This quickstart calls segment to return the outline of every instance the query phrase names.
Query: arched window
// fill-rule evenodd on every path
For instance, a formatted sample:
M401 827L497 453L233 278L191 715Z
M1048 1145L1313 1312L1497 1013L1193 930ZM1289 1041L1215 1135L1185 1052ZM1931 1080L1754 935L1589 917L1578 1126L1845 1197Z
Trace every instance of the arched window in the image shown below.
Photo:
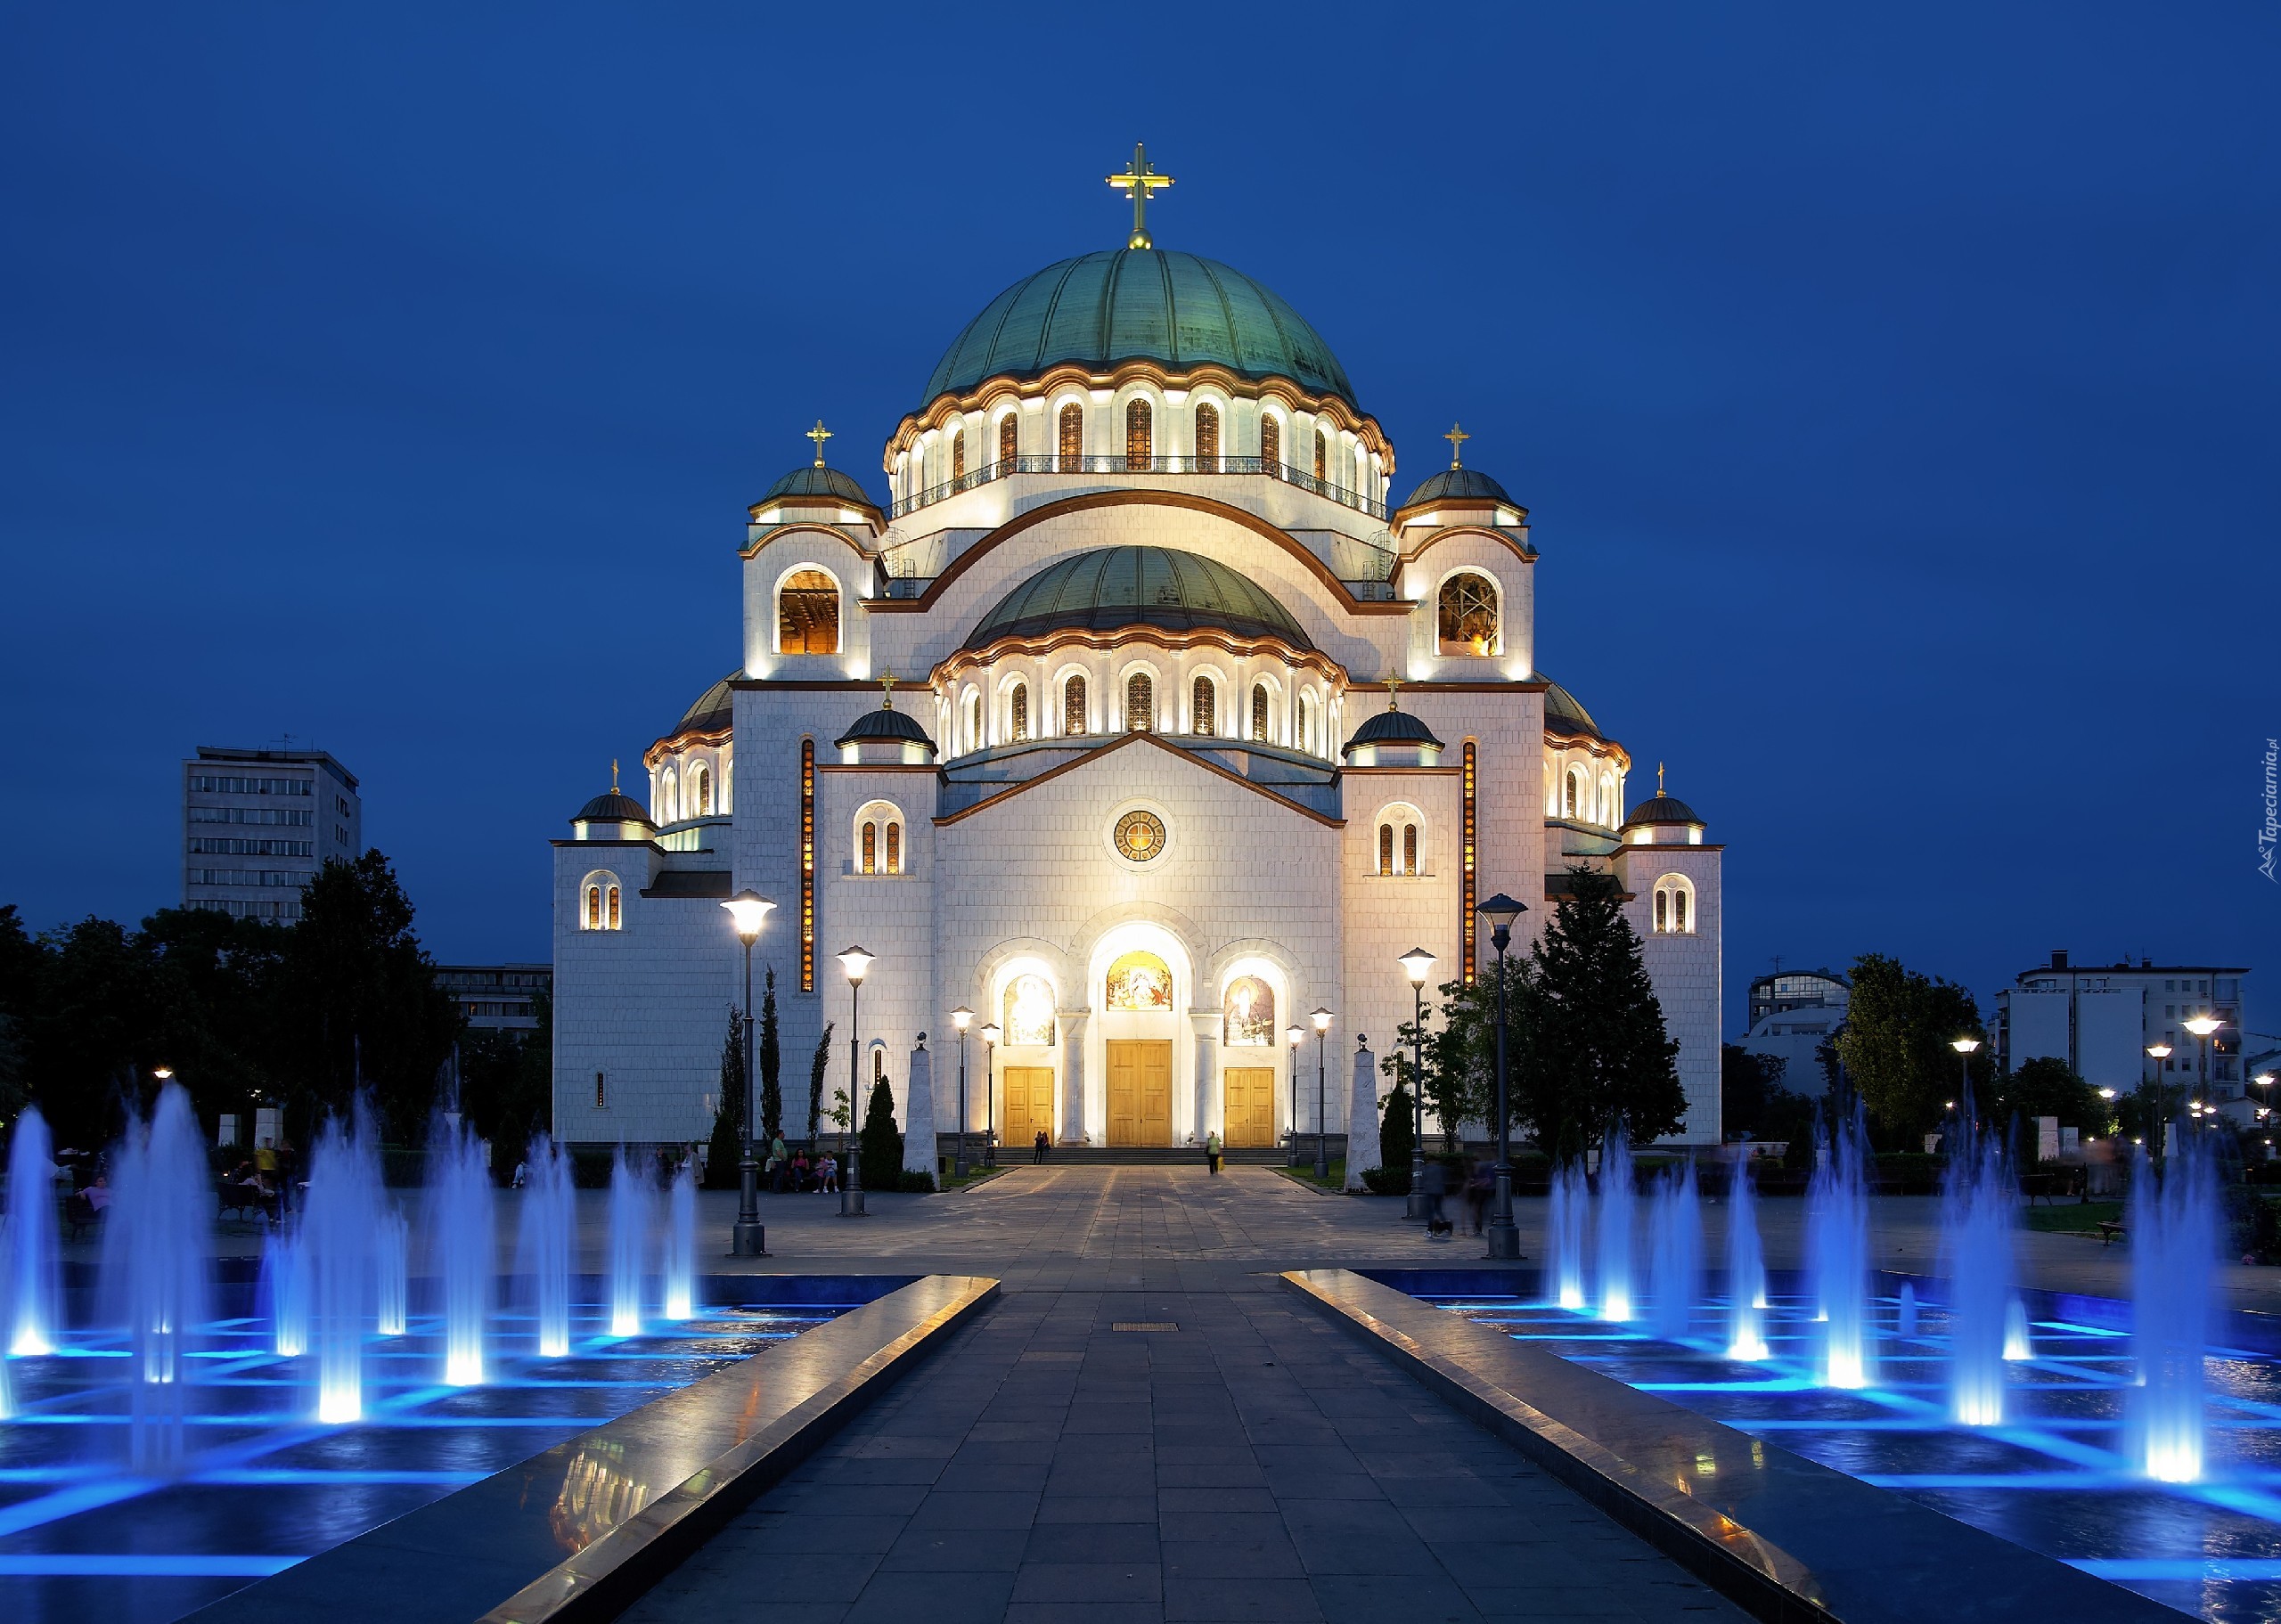
M1192 683L1192 733L1207 736L1216 734L1216 688L1210 676L1198 675Z
M1002 1000L1003 1011L1002 1044L1010 1047L1047 1047L1054 1043L1055 999L1050 983L1034 974L1018 976L1006 989Z
M1418 831L1416 824L1404 825L1403 840L1402 871L1413 877L1420 872L1418 865Z
M1329 439L1324 431L1318 428L1314 435L1313 473L1316 481L1327 480L1329 453Z
M607 928L614 931L621 928L620 908L620 886L612 883L606 889Z
M889 821L885 828L885 872L891 875L902 873L902 824L897 821Z
M1195 416L1195 443L1197 472L1217 472L1220 453L1220 415L1215 406L1207 403L1198 405Z
M981 719L981 701L979 693L969 690L964 698L962 704L963 730L963 752L971 752L981 747L983 743Z
M877 873L879 827L876 822L867 820L862 826L860 833L860 872L868 875Z
M581 885L580 928L591 931L621 929L621 890L617 877L607 871L595 871L585 877Z
M1000 420L998 428L998 459L1002 473L1010 473L1018 455L1018 413L1010 411Z
M1692 883L1683 876L1667 874L1656 882L1654 899L1654 931L1658 934L1694 934L1696 915Z
M800 570L788 579L779 593L779 651L787 654L830 655L839 652L839 603L838 585L831 576L819 570Z
M1106 979L1106 1003L1109 1008L1130 1010L1172 1009L1173 991L1172 973L1163 959L1143 950L1124 953L1113 962Z
M1125 454L1129 469L1139 469L1146 467L1153 457L1152 412L1147 400L1136 398L1128 403L1125 417Z
M590 885L586 889L586 901L585 929L594 930L602 928L602 887Z
M1029 706L1026 683L1017 682L1011 689L1009 698L1010 736L1014 742L1026 741L1029 737Z
M1074 402L1064 406L1059 414L1058 431L1058 447L1060 472L1082 472L1083 429L1083 407Z
M1125 691L1125 725L1128 731L1153 731L1154 717L1153 684L1150 676L1145 672L1134 672L1128 677Z
M1309 754L1315 754L1314 737L1315 707L1312 696L1302 692L1298 701L1298 727L1297 747Z
M951 478L954 481L963 478L966 471L965 439L963 429L953 430L951 441Z
M701 763L692 769L691 781L691 816L708 817L713 813L713 799L711 776L708 769Z
M1279 421L1271 413L1263 412L1261 419L1261 457L1266 471L1271 476L1280 477Z
M667 766L659 778L657 798L658 822L671 823L679 820L677 779L673 767Z
M1599 782L1597 798L1596 821L1613 828L1617 822L1617 794L1614 775L1604 773Z
M1394 830L1392 825L1381 823L1378 829L1378 875L1386 876L1394 874Z
M1251 694L1250 714L1250 737L1255 742L1266 742L1268 736L1269 696L1266 684L1255 683Z
M1230 983L1223 1002L1224 1043L1231 1047L1271 1048L1276 1044L1275 997L1271 985L1258 976L1241 976Z
M1580 805L1582 796L1582 775L1572 768L1566 774L1563 816L1573 819L1580 816Z
M1473 572L1463 572L1451 575L1440 589L1437 606L1439 651L1443 654L1490 655L1495 651L1499 625L1495 586L1487 577Z
M1074 674L1066 679L1064 693L1064 735L1071 737L1083 736L1088 732L1086 681L1083 674Z

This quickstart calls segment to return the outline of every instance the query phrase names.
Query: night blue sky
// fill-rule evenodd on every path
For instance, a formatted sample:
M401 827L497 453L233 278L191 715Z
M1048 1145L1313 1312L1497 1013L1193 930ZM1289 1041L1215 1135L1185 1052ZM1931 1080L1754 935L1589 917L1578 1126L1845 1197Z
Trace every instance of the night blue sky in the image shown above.
M313 739L363 776L368 838L396 859L440 959L545 958L550 836L739 656L733 577L744 504L808 452L800 430L824 416L837 461L881 490L878 449L957 330L1003 286L1053 259L1121 243L1129 211L1100 181L1140 137L1179 184L1151 213L1159 242L1231 262L1280 292L1320 330L1398 446L1400 493L1443 462L1448 422L1534 516L1541 663L1634 752L1639 796L1660 758L1727 850L1729 1009L1753 973L1882 950L1989 992L2051 948L2276 967L2281 889L2256 871L2265 738L2281 730L2273 639L2281 151L2271 87L2281 16L2268 6L1855 8L1166 8L1133 40L1128 8L320 6L15 7L0 47L0 172L5 175L0 363L0 715L13 779L0 803L0 894L42 927L92 912L134 918L178 894L179 759L195 743ZM2281 1030L2278 981L2252 992L2252 1027Z

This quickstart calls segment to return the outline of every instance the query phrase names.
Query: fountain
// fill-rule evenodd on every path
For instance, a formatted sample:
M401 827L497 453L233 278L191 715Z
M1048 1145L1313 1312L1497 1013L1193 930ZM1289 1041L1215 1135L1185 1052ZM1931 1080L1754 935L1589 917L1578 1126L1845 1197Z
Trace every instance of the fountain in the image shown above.
M1553 1302L1559 1308L1579 1311L1585 1307L1583 1254L1589 1209L1589 1189L1586 1172L1581 1160L1570 1160L1555 1172L1549 1187L1549 1249L1552 1262Z
M621 1145L613 1165L609 1200L609 1241L610 1335L626 1337L641 1334L642 1289L651 1193L634 1172Z
M2017 1199L2010 1160L1997 1138L1974 1130L1967 1095L1943 1182L1941 1219L1942 1269L1949 1282L1950 1343L1948 1404L1951 1417L1966 1426L1995 1426L2004 1421L2008 1318L2016 1310L2015 1244Z
M1822 1329L1821 1377L1827 1386L1852 1389L1865 1387L1872 1378L1871 1328L1869 1320L1866 1126L1858 1109L1851 1119L1835 1122L1809 1187L1808 1246L1811 1276Z
M2132 1331L2139 1379L2130 1405L2130 1440L2135 1461L2148 1476L2165 1482L2189 1483L2202 1478L2204 1455L2204 1345L2210 1318L2210 1278L2216 1251L2216 1178L2200 1136L2174 1129L2171 1141L2178 1146L2157 1180L2142 1151L2134 1159L2130 1215L2133 1284Z
M431 1137L429 1155L429 1242L439 1267L446 1344L445 1383L456 1386L478 1385L486 1380L486 1345L496 1255L493 1189L484 1146L472 1133L438 1114Z
M273 1351L282 1358L298 1358L307 1348L307 1280L306 1261L296 1220L289 1216L277 1230L264 1236L257 1297L258 1308L270 1323Z
M53 1354L61 1321L56 1215L53 1194L56 1170L52 1159L52 1140L43 1115L37 1106L28 1106L17 1120L9 1155L6 1210L0 1229L0 1304L5 1307L5 1353L15 1358Z
M1650 1318L1656 1335L1673 1342L1685 1340L1690 1332L1692 1310L1701 1289L1703 1244L1699 1189L1692 1159L1667 1171L1658 1182L1650 1207Z
M364 1345L368 1317L378 1320L382 1202L377 1147L366 1132L352 1137L337 1121L327 1127L315 1147L299 1236L300 1261L307 1276L311 1337L318 1360L318 1419L330 1424L349 1423L362 1417Z
M673 1322L685 1321L695 1316L695 1271L696 1184L693 1160L685 1160L673 1179L668 1198L668 1216L664 1244L665 1318Z
M1918 1319L1917 1298L1912 1284L1902 1283L1896 1297L1895 1336L1903 1340L1914 1339L1918 1334Z
M104 1223L102 1272L114 1317L125 1327L129 1355L129 1465L137 1473L165 1473L179 1469L185 1457L184 1433L196 1366L190 1357L209 1321L208 1277L213 1196L200 1132L187 1094L177 1083L165 1086L147 1123L132 1120L112 1161L117 1175Z
M1754 1362L1765 1359L1769 1353L1763 1329L1767 1306L1765 1269L1756 1216L1754 1183L1746 1155L1737 1160L1729 1182L1727 1245L1729 1290L1729 1327L1727 1356L1739 1361Z
M383 1196L381 1207L375 1219L374 1248L376 1333L382 1337L401 1337L408 1333L408 1260L409 1247L408 1227L403 1212Z
M1631 1159L1623 1126L1619 1121L1605 1143L1601 1163L1597 1264L1598 1278L1600 1318L1612 1322L1625 1323L1634 1318L1632 1242L1634 1196Z
M538 1355L557 1359L569 1353L573 1244L576 1233L575 1192L568 1159L544 1131L532 1138L527 1157L526 1191L519 1228L518 1271L527 1282Z

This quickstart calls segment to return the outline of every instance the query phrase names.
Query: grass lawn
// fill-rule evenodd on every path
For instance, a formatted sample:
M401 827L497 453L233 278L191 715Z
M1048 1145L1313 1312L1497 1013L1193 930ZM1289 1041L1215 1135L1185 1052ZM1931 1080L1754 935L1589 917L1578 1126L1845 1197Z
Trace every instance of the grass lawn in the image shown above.
M1329 1165L1329 1171L1328 1182L1316 1180L1313 1172L1313 1161L1311 1154L1303 1157L1302 1164L1296 1168L1276 1164L1270 1171L1302 1184L1342 1194L1345 1174L1345 1163L1343 1157L1330 1159Z
M2025 1210L2026 1228L2040 1232L2073 1232L2096 1233L2098 1222L2122 1220L2124 1205L2120 1201L2105 1201L2084 1204L2074 1201L2064 1201L2054 1205L2029 1205Z

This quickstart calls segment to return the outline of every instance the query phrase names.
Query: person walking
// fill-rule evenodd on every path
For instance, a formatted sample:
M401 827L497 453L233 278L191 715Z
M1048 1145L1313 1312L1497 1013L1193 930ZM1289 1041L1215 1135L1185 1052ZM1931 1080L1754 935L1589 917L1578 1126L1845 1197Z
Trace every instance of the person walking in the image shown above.
M780 1128L772 1136L769 1152L769 1168L772 1174L772 1188L774 1194L786 1192L792 1164Z
M1448 1168L1440 1159L1428 1159L1425 1164L1422 1187L1429 1240L1447 1240L1453 1227L1443 1214L1443 1203L1447 1191Z
M1221 1171L1223 1152L1222 1142L1216 1129L1208 1134L1205 1148L1209 1175L1217 1177Z
M1479 1236L1484 1233L1485 1215L1493 1193L1493 1164L1491 1157L1485 1154L1474 1161L1466 1186L1465 1192L1472 1235Z
M1034 1164L1044 1163L1048 1157L1049 1139L1046 1130L1042 1128L1036 1131L1034 1142Z

